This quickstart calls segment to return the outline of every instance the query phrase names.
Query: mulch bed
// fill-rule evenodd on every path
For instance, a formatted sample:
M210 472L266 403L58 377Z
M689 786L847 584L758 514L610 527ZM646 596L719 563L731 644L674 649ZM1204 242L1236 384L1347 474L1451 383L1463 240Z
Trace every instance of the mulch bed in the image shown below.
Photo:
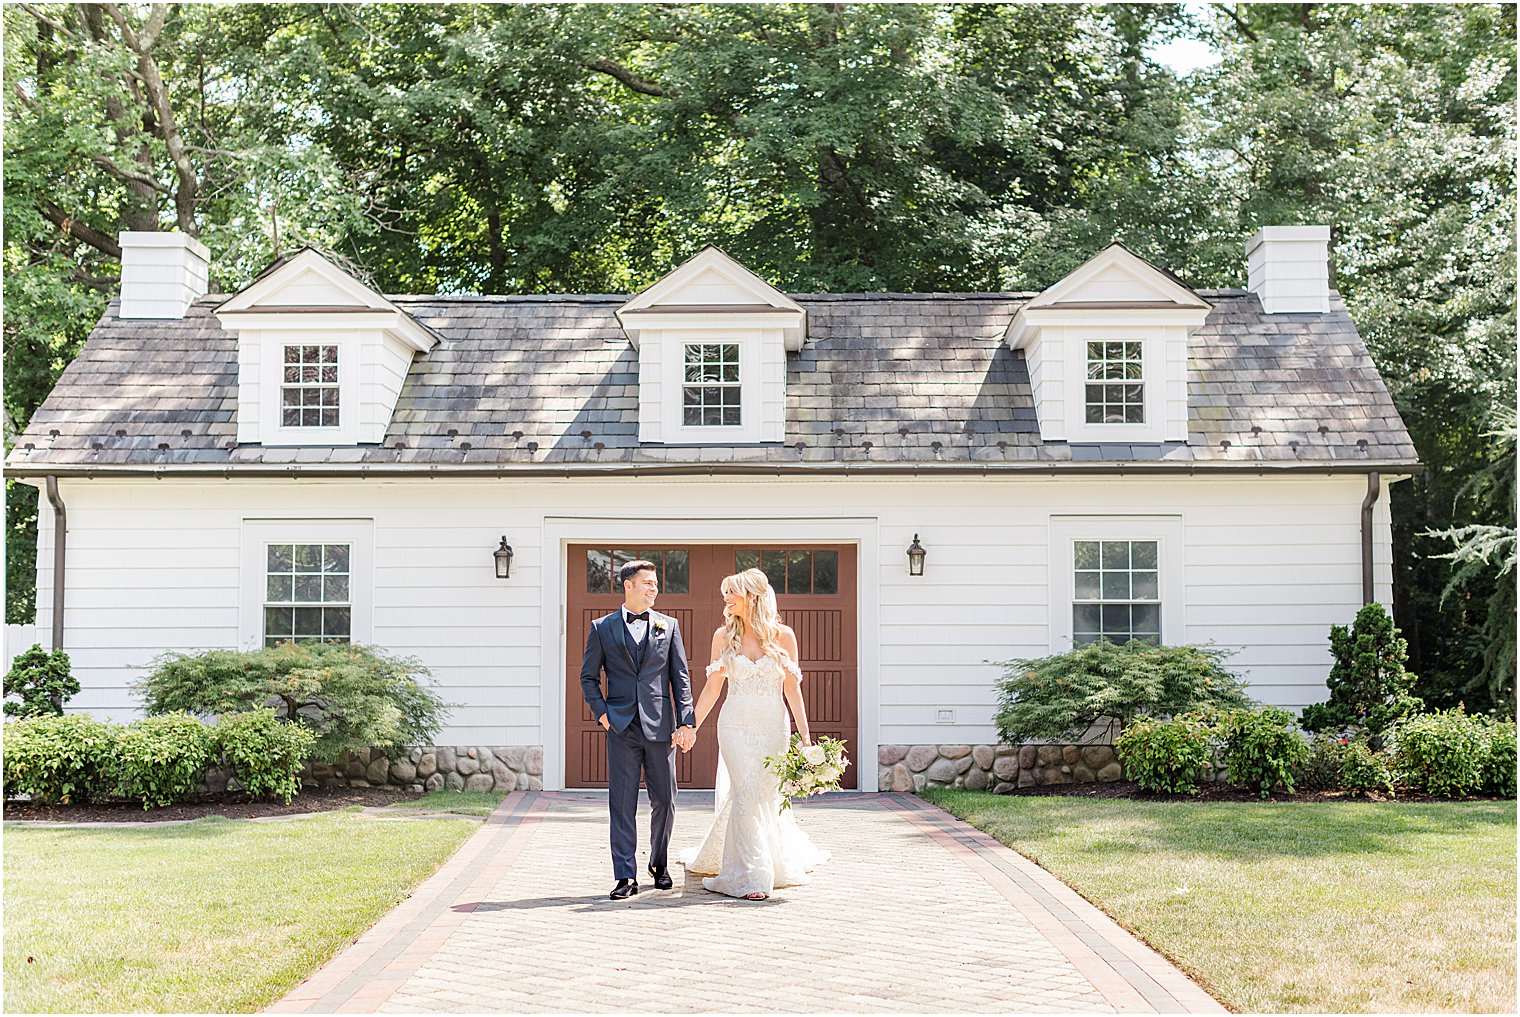
M230 792L198 798L167 807L145 810L139 801L110 801L61 806L37 804L23 800L6 800L2 817L7 820L43 820L59 822L149 822L196 819L208 816L222 816L239 819L330 811L353 805L382 806L419 801L424 795L393 787L332 787L305 789L287 805L278 800L252 800L243 792Z
M1218 783L1203 783L1195 796L1142 791L1134 781L1031 786L1006 792L1006 796L1060 796L1102 799L1124 799L1152 802L1262 802L1260 794L1241 787ZM1400 790L1391 798L1376 794L1354 795L1345 791L1324 791L1300 790L1293 793L1277 793L1265 800L1271 802L1392 801L1410 803L1486 800L1510 800L1503 796L1481 795L1453 799L1437 797L1413 790Z

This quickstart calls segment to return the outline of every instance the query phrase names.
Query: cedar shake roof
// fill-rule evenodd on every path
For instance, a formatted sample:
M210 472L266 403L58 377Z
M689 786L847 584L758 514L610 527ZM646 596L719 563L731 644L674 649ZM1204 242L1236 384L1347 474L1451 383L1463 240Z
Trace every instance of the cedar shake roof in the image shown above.
M924 467L1048 463L1304 464L1367 469L1369 464L1416 466L1416 449L1339 296L1326 314L1264 314L1257 296L1242 290L1200 290L1213 308L1189 344L1189 441L1152 444L1081 444L1041 441L1024 354L1010 350L1002 338L1014 312L1034 294L794 294L809 316L808 342L799 354L787 355L786 441L756 445L640 445L637 439L637 356L613 314L627 296L393 296L390 300L443 338L435 348L415 357L382 446L273 448L236 443L237 343L212 314L227 295L201 298L181 320L120 319L113 303L18 440L6 466L35 470L47 466L303 464L427 464L492 467L575 464L592 466L920 464Z

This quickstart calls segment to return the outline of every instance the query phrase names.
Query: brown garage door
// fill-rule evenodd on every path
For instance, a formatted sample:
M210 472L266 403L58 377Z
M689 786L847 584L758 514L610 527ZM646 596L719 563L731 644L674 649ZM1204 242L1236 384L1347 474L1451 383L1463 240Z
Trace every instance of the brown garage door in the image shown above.
M626 548L585 544L569 546L567 571L566 780L567 787L604 787L606 783L605 735L581 695L579 672L590 622L622 604L621 586L615 580L615 571L628 561L646 557L658 566L661 592L655 608L678 619L691 667L694 700L701 693L712 633L722 622L721 579L747 567L761 567L774 585L782 620L798 633L805 701L813 737L827 735L844 739L850 758L855 761L857 737L856 555L852 545L673 545L655 548ZM716 727L710 716L693 751L677 755L677 780L681 787L712 788L716 769ZM845 787L856 788L855 764L846 771Z

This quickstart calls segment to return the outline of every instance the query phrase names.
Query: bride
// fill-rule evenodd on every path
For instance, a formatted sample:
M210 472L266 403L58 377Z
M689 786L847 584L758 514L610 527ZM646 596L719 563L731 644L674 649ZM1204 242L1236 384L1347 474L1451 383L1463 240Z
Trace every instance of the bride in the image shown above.
M718 719L718 756L714 821L698 847L683 851L680 860L690 872L705 874L704 888L736 897L763 901L774 888L808 883L806 872L831 857L827 851L817 848L797 825L791 810L781 810L778 775L766 768L765 756L785 753L790 740L787 705L795 719L804 746L812 743L800 687L802 675L797 664L798 644L794 631L779 622L774 594L763 571L753 568L722 580L725 623L714 632L706 684L695 707L698 731L728 683L728 697Z

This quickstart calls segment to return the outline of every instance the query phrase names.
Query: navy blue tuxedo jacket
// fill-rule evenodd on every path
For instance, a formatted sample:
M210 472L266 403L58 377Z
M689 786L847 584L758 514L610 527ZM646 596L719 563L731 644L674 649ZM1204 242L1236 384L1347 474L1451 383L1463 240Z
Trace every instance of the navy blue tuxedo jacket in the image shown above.
M647 740L668 741L677 726L695 726L695 714L687 658L678 625L673 617L651 610L641 666L636 666L640 648L634 645L620 609L594 621L588 634L580 677L584 697L595 719L605 714L613 731L621 732L637 719ZM604 671L608 680L604 697L601 678Z

